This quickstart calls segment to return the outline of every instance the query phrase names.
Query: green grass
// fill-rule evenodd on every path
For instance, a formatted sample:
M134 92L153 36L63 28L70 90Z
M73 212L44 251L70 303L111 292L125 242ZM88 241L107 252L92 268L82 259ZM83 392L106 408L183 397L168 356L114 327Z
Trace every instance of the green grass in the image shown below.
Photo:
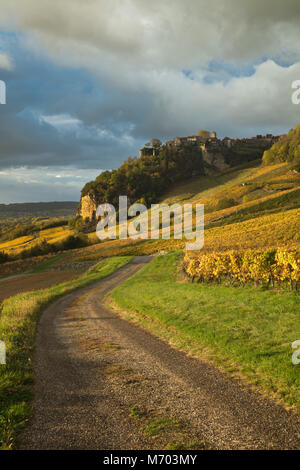
M39 273L47 271L57 262L70 255L69 253L63 253L65 254L60 254L52 257L43 261L35 266L30 270L30 273Z
M32 364L34 348L36 325L41 312L49 303L74 290L108 276L129 262L132 256L108 258L104 260L77 279L42 290L24 293L7 299L1 304L0 323L0 339L5 341L7 353L7 365L0 365L0 449L9 449L15 446L18 434L24 427L32 412L30 401L32 397L31 386L33 379L33 368Z
M130 408L130 412L129 416L133 417L134 418L139 419L141 418L143 414L139 407L138 406L134 406Z
M161 417L159 418L154 418L150 419L148 423L145 425L144 430L146 436L154 436L165 432L167 428L173 427L178 425L178 421L172 418L166 417Z
M289 405L294 405L299 411L300 405L300 366L293 365L291 361L291 343L300 338L299 305L299 297L297 293L263 289L250 286L241 288L210 284L193 284L189 282L178 282L176 278L182 255L178 251L156 258L133 277L114 290L112 294L113 301L121 308L120 313L149 329L156 334L166 339L176 347L203 358L210 360L238 377L242 376L265 391Z
M169 191L161 198L163 203L187 202L198 201L204 198L210 197L214 197L216 193L226 189L229 194L231 187L232 187L243 182L249 177L256 173L261 164L261 160L256 160L221 172L210 176L204 176L192 178L185 182L179 183L171 187Z
M195 434L189 425L188 420L177 419L173 416L161 415L161 410L152 409L148 410L135 405L129 409L129 417L139 421L141 429L147 438L150 438L149 445L150 449L182 450L204 449L205 445L203 440L199 439L199 436Z

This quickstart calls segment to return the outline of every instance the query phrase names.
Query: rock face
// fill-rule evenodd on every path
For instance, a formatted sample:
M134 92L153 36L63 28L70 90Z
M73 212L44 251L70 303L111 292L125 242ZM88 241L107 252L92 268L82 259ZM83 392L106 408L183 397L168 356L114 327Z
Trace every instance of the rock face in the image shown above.
M80 205L77 212L77 215L81 216L83 219L87 219L91 220L95 218L96 214L97 205L98 205L96 200L94 196L91 194L87 194L89 195L86 195L81 198Z
M205 171L206 174L211 174L215 172L217 170L222 171L227 169L231 166L225 161L225 158L223 154L219 152L211 152L206 149L202 149L203 161L209 165L209 168L206 168Z

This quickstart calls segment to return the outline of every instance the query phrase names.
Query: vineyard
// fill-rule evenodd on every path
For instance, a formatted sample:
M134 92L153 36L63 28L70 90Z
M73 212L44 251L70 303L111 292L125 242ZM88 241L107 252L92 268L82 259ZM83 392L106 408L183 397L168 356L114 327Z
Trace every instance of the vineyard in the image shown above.
M35 232L31 235L21 237L11 240L0 243L0 251L4 251L9 254L13 254L16 255L26 248L30 248L36 245L43 240L50 244L54 244L62 241L74 232L67 226L57 227L51 228Z
M187 274L193 281L196 279L200 282L206 282L213 281L219 283L226 280L233 284L244 285L248 283L255 283L255 285L286 286L296 290L299 288L300 278L300 251L295 249L277 248L279 249L259 250L249 250L241 251L233 250L226 252L213 252L194 256L187 252L184 259L183 264L184 269Z

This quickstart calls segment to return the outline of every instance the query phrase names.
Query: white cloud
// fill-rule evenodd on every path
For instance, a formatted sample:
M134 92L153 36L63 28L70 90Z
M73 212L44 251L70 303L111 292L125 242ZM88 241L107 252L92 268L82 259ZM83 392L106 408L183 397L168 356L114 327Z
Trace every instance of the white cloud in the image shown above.
M80 192L84 184L92 179L99 173L99 169L80 170L72 167L68 168L58 166L52 169L43 167L30 168L26 167L12 168L0 172L0 197L2 203L25 202L23 201L38 202L53 200L59 201L64 200L70 200L77 201L80 197Z
M268 56L285 57L299 56L300 6L298 0L253 0L249 1L231 0L146 0L91 0L84 2L80 0L41 0L2 0L1 5L2 24L7 27L13 25L23 31L27 32L46 48L53 60L87 66L100 70L104 67L132 67L150 70L164 67L175 69L199 67L212 59L245 62Z
M59 115L46 115L40 116L40 121L43 122L47 123L53 126L54 127L59 128L67 126L68 127L77 127L81 122L81 121L66 114L61 114Z
M300 106L296 106L291 103L292 82L300 76L300 62L288 67L283 67L270 60L268 60L255 67L255 73L248 77L233 77L227 82L220 82L206 83L202 78L191 80L183 73L167 72L145 74L142 80L145 92L151 94L153 99L150 113L148 109L144 119L137 125L137 132L146 133L148 128L152 130L152 135L160 135L165 136L191 133L200 128L214 129L223 135L242 136L246 134L257 133L258 130L279 133L298 123L300 115Z
M13 64L12 60L8 54L1 52L0 53L0 69L2 69L10 71L13 69Z

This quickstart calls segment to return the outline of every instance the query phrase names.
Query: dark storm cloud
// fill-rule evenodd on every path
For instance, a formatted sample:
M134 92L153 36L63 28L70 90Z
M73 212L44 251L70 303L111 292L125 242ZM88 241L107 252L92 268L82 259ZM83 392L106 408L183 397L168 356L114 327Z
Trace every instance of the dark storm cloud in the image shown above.
M127 138L127 133L130 129L130 125L119 112L119 108L108 101L97 82L81 71L54 66L27 53L25 57L14 41L14 70L0 70L2 79L6 82L7 90L7 105L0 107L0 132L1 146L0 163L1 167L24 165L77 165L84 168L110 168L116 166L123 159L134 151L132 144ZM71 116L76 125L57 125L46 121L42 116L58 116L67 114Z
M250 1L230 0L152 0L92 0L85 2L78 0L2 0L0 24L4 31L0 38L0 78L7 82L7 105L0 107L0 168L19 166L31 168L37 167L102 169L115 168L128 156L136 156L140 146L153 137L165 139L178 135L192 134L200 128L216 130L218 135L247 136L265 132L282 133L299 122L299 107L291 104L291 82L300 79L300 5L298 0L254 0Z

